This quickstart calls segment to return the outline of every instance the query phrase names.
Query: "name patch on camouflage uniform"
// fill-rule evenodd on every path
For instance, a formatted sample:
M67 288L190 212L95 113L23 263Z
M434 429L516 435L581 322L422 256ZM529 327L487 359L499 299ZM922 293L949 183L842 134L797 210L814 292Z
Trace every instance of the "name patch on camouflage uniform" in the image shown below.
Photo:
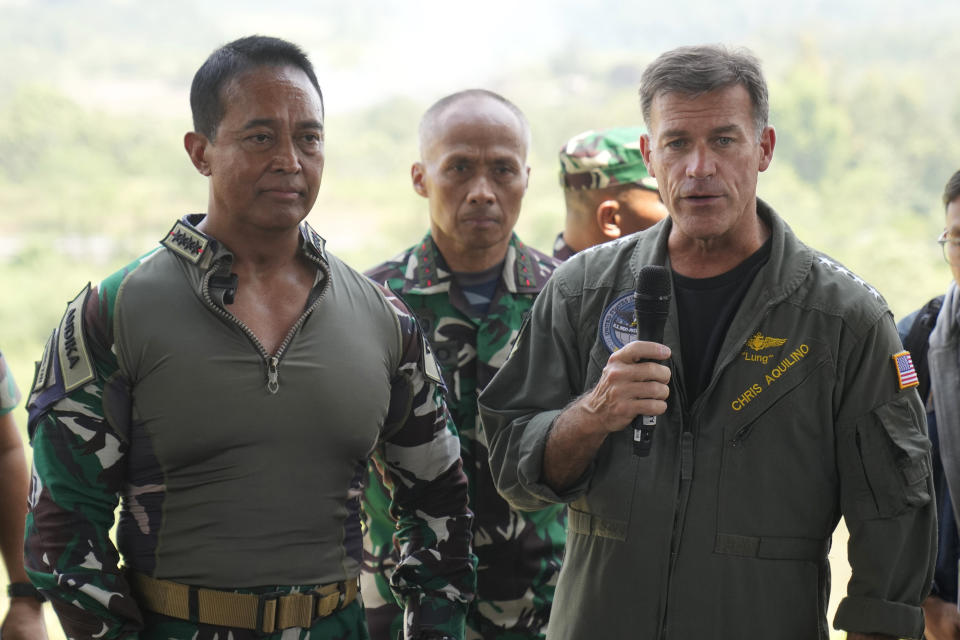
M58 329L58 353L61 373L65 391L68 393L94 379L95 375L92 363L85 343L84 332L84 307L91 290L89 283L68 306Z
M165 238L160 242L163 246L195 264L201 260L210 242L208 238L196 232L181 221L177 221Z
M53 356L53 349L56 348L56 331L51 333L45 345L41 361L37 364L37 368L34 381L33 392L38 393L47 387L50 380L50 376L51 364Z
M634 292L628 292L615 299L604 311L600 320L599 327L601 338L608 349L613 353L636 339L635 308Z

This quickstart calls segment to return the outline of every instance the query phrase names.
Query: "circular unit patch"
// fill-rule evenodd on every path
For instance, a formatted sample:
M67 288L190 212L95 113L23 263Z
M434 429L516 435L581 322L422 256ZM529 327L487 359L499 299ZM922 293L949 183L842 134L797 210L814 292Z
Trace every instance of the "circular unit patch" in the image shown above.
M601 338L608 349L613 353L636 339L635 310L635 296L634 292L628 292L615 299L604 311L601 317L599 327Z

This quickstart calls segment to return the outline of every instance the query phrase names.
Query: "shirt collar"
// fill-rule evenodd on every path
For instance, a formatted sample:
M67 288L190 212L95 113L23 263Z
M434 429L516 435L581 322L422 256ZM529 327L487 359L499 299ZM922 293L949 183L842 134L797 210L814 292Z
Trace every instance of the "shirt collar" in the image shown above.
M429 230L423 238L410 252L405 266L403 292L407 293L430 294L448 291L453 280L452 272L433 239ZM543 274L536 253L522 242L515 233L512 233L504 262L502 282L511 293L534 293L539 291L547 275Z
M202 268L209 268L216 256L223 254L230 254L229 250L215 239L199 230L198 226L207 214L196 213L186 215L176 222L171 229L159 243L189 262ZM324 264L329 263L325 249L325 240L303 220L299 226L301 250L311 258Z

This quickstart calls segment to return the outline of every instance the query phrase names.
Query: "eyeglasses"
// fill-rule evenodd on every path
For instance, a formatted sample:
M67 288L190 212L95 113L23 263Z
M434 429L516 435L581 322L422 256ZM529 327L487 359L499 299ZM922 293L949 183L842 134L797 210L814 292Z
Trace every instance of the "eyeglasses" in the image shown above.
M936 241L942 248L944 258L947 263L953 265L960 265L960 238L954 237L949 237L945 229Z

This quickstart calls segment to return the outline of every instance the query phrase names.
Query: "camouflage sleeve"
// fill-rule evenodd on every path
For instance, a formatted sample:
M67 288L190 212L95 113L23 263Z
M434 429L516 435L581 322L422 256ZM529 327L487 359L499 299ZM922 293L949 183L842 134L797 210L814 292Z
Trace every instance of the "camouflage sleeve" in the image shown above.
M470 550L472 513L468 509L467 479L462 469L459 441L448 424L450 418L443 399L443 383L439 369L412 315L398 298L383 290L397 310L403 339L402 359L393 383L390 413L380 450L384 483L391 493L390 513L398 521L394 539L400 550L400 562L391 577L391 586L399 602L405 605L405 623L410 638L423 631L434 630L462 639L467 604L474 596L476 581L476 559Z
M141 614L118 567L118 553L109 536L124 476L123 468L127 444L104 416L103 387L118 385L117 360L110 347L111 341L105 300L88 286L67 308L67 312L47 344L28 404L30 438L33 449L33 475L26 526L25 559L29 578L50 600L69 639L135 637L142 624Z

